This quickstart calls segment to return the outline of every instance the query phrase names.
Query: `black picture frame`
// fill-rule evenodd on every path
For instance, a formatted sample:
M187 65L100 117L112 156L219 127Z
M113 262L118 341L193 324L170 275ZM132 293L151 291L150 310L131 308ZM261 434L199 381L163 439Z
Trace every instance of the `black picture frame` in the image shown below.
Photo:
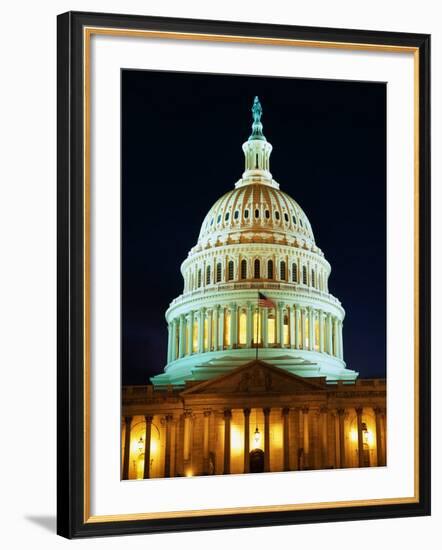
M57 336L57 461L57 533L66 538L262 526L430 515L430 509L430 35L419 34L307 27L95 13L69 12L58 16L57 27L57 86L58 178L57 265L57 313L58 317ZM419 440L418 497L417 502L329 508L168 518L101 521L88 520L85 475L85 403L88 397L84 382L85 270L89 266L85 264L84 143L85 126L84 108L84 31L85 27L105 27L169 32L194 33L338 43L350 47L354 44L393 46L413 48L418 59L419 115L418 139L419 153L419 200L418 204L419 224L418 289L419 381Z

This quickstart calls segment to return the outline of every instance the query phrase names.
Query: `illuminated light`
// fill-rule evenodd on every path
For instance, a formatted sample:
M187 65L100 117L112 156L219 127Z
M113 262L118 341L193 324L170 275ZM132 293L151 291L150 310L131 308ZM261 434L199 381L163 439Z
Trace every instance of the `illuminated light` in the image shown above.
M142 436L140 436L140 438L137 443L137 448L139 453L141 454L144 450L144 441Z
M357 430L353 429L350 433L350 438L352 442L357 442L358 440L358 434Z
M151 454L155 454L157 452L158 448L158 443L156 439L151 439L150 448L150 450Z
M257 426L256 428L253 439L253 448L255 449L259 448L261 440L261 434Z
M241 435L241 433L238 427L232 425L231 430L231 448L233 452L238 453L242 452L243 448L243 441Z
M247 343L247 316L245 312L241 311L239 319L239 344L243 345Z
M189 468L186 472L185 477L193 477L193 471L190 469Z

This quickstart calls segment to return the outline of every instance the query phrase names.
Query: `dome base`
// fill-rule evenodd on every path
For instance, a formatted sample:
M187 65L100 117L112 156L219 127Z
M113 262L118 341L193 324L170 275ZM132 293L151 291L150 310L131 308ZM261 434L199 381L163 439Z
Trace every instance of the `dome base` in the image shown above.
M229 372L244 364L256 359L256 349L250 348L246 349L234 349L191 355L175 361L167 366L164 373L151 377L151 382L155 387L178 386L183 386L189 381L198 381L207 380ZM340 381L346 381L353 382L358 376L357 372L346 368L345 363L338 358L321 353L310 351L285 348L258 348L258 358L274 366L296 375L309 378L318 377L325 377L328 384Z

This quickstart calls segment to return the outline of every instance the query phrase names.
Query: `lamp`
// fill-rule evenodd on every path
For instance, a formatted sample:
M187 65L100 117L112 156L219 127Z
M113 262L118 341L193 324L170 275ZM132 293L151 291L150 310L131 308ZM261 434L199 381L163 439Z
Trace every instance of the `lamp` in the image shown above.
M254 438L255 448L258 448L261 440L261 436L260 432L258 428L258 426L256 426L256 429L254 433Z
M144 451L144 441L141 435L140 438L137 443L137 448L139 453L142 454Z

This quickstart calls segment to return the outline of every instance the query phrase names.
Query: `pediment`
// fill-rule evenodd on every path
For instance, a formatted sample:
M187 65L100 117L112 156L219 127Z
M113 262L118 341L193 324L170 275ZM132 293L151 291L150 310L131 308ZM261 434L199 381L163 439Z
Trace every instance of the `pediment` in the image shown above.
M198 383L193 383L189 388L180 393L186 396L194 395L212 394L262 394L266 393L279 394L285 394L324 391L325 378L304 378L288 372L280 368L271 365L263 361L256 360L239 367L228 373L209 380Z

